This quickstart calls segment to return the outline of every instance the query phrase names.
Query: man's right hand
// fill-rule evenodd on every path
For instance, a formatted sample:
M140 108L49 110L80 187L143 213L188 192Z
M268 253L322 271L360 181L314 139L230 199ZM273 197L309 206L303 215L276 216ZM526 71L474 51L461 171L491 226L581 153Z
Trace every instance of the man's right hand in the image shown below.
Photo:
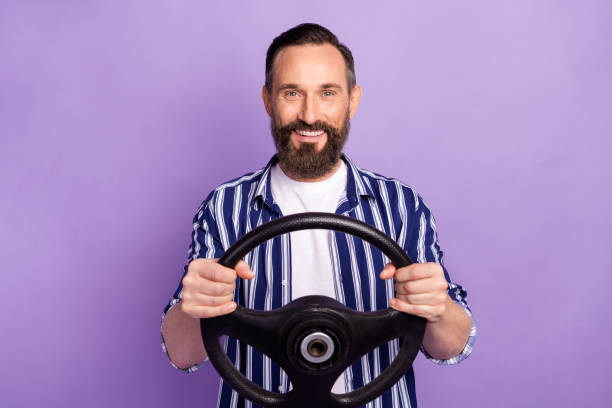
M196 319L213 317L230 313L236 308L236 304L233 300L236 280L238 276L244 279L252 279L254 275L247 263L241 260L233 269L225 267L219 264L216 259L203 259L199 258L189 263L187 272L182 281L183 289L180 305L182 312Z

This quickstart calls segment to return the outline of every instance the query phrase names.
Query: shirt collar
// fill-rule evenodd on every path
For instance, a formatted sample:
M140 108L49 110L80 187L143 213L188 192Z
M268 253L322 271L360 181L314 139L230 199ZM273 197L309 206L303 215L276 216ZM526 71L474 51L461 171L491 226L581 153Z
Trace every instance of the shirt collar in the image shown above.
M356 206L359 202L358 197L366 197L375 198L370 186L365 180L358 167L343 153L341 159L347 164L347 183L346 192L347 198L352 207ZM258 200L254 200L257 209L257 203L262 202L266 204L270 209L275 209L276 204L273 199L271 189L271 168L278 163L278 156L275 154L264 168L255 190L255 197Z

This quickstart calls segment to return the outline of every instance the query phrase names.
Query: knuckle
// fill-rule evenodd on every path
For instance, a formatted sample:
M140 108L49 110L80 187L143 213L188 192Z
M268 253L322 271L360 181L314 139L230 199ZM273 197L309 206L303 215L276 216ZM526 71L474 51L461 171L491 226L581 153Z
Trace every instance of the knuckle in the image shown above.
M189 292L184 291L182 295L182 297L181 304L186 305L184 304L189 304L191 300L191 293Z
M230 294L231 292L233 295L234 285L220 284L217 285L215 285L214 295L217 296L225 296Z
M216 295L217 291L217 284L212 281L208 281L203 285L202 289L202 293L207 295L212 296Z
M215 282L219 281L219 269L213 266L211 266L211 280L215 281Z
M214 270L215 264L216 263L209 261L211 260L202 260L204 261L200 264L199 271L203 276L211 276L211 271Z
M183 287L190 287L193 281L193 280L190 274L188 272L183 278L181 284L182 282Z
M189 263L188 268L188 272L196 273L204 268L207 263L208 260L204 258L196 258Z
M224 294L224 288L220 285L214 285L212 288L212 295L215 296L220 296Z
M201 262L201 259L195 259L191 261L190 261L188 265L188 272L198 268Z
M216 307L221 305L226 302L225 301L224 297L214 296L216 297L212 297L210 301L210 305Z
M406 271L406 278L409 279L415 279L421 274L422 268L422 264L416 263L417 264L412 264L413 267Z
M412 283L408 281L403 283L403 288L406 292L410 292L414 289Z

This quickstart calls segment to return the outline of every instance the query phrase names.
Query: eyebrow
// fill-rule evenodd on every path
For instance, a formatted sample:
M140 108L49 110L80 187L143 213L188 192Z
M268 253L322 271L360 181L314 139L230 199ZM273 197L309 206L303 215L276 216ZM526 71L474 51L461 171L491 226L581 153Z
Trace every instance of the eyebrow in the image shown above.
M296 84L290 83L286 83L288 84L284 84L279 87L279 91L280 91L288 89L296 89L300 87Z
M342 89L342 86L338 84L334 83L326 83L321 86L321 88L327 89L332 88Z
M285 90L288 89L298 89L300 88L298 84L290 83L286 83L288 84L284 84L279 87L279 91ZM323 89L329 89L331 88L342 89L342 86L336 83L326 83L319 86Z

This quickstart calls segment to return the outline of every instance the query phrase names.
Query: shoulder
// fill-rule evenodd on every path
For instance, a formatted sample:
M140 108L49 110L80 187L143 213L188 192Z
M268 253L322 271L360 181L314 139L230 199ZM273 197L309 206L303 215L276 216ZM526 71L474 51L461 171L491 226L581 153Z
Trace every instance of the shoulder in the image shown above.
M240 206L244 205L252 199L258 187L266 175L267 166L260 169L229 180L221 184L211 191L202 202L196 212L195 218L200 219L208 215L214 217L219 215L227 211L232 211L237 203Z
M256 186L262 179L264 172L267 168L263 168L256 171L248 173L225 182L220 185L211 192L212 195L219 194L232 193L239 189L250 188L248 187Z
M398 178L390 177L368 170L353 166L358 175L368 187L376 200L388 201L392 204L406 205L405 211L409 211L413 208L416 212L423 201L417 190Z

